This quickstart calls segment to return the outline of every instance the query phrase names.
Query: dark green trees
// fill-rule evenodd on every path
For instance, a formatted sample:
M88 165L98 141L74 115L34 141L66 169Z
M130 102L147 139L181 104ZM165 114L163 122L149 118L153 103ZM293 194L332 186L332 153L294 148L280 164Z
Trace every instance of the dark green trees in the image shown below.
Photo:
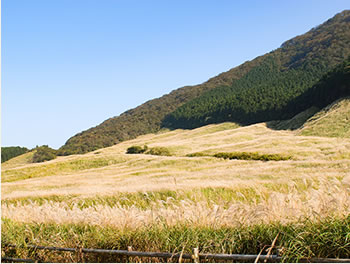
M28 150L28 149L24 147L21 147L17 146L15 147L1 147L1 163L2 163L10 159L23 154L29 151Z
M34 153L32 162L34 163L47 161L50 160L55 159L57 155L57 151L51 148L46 145L42 145L44 146L36 147L35 149L35 153Z

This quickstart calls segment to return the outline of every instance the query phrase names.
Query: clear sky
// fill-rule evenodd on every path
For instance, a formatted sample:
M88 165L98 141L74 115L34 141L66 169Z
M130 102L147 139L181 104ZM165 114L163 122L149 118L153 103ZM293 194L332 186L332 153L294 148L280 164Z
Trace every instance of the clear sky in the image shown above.
M174 89L187 85L199 84L220 73L279 47L286 40L304 33L344 10L350 8L350 0L295 0L291 1L273 0L138 0L2 0L2 77L1 104L2 146L24 146L29 148L45 144L58 149L70 137L81 131L97 125L106 119L115 116L148 100L164 95Z

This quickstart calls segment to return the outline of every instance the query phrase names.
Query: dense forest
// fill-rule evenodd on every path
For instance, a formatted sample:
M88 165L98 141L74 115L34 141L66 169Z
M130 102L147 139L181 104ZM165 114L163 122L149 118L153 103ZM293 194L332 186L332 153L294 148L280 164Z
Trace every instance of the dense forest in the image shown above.
M350 56L345 61L326 74L310 89L294 100L289 103L287 107L291 109L296 108L296 107L302 111L305 110L311 106L317 106L318 108L322 108L330 104L340 98L350 96Z
M199 97L186 103L167 116L163 122L164 126L172 128L193 128L212 123L231 121L245 125L260 122L279 119L288 119L305 109L305 106L311 107L309 97L303 94L308 92L319 80L323 76L342 59L344 60L350 53L350 33L349 12L344 24L342 30L333 28L331 20L309 32L310 36L304 35L283 44L281 48L264 56L263 62L231 85L219 87L205 93ZM335 38L330 31L337 32L341 35Z
M166 126L171 127L192 128L212 123L218 123L228 121L233 121L244 125L263 121L288 119L312 106L324 107L340 97L349 95L349 58L334 69L323 75L323 67L312 66L308 66L308 70L298 70L294 69L280 72L279 67L276 62L272 57L267 57L265 62L241 79L235 82L233 86L218 88L206 93L202 96L184 105L168 116L164 121Z
M13 147L1 147L1 163L2 163L10 159L23 154L29 151L28 150L28 149L24 147L15 146Z
M116 117L110 118L99 125L78 134L69 139L58 151L58 155L68 155L78 153L84 153L112 145L125 140L131 139L143 134L158 131L161 127L178 128L192 128L211 123L226 121L233 121L245 124L276 119L283 119L288 118L297 113L302 107L291 103L302 99L308 92L324 75L346 59L350 54L350 11L343 11L324 23L303 34L283 43L280 48L241 65L217 76L200 85L183 87L161 97L147 102Z

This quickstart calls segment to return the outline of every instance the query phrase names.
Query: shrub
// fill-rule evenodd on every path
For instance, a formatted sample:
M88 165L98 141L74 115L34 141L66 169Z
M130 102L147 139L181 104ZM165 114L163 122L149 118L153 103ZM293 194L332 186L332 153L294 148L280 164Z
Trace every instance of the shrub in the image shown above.
M231 159L248 160L252 160L271 161L275 161L288 160L292 158L291 156L285 156L278 154L260 154L256 152L231 152L233 153L221 152L223 153L219 153L212 155L217 158Z
M42 162L54 159L57 157L57 151L51 148L46 145L42 145L44 146L36 147L35 149L36 151L33 156L32 162L35 163Z
M162 156L171 156L171 154L169 150L167 148L163 147L152 147L154 148L150 148L146 153L146 154Z
M186 157L199 157L210 156L210 155L203 152L198 152L194 153L191 153L186 155Z
M132 146L128 148L126 154L140 154L145 152L148 148L146 145L144 147L138 146Z

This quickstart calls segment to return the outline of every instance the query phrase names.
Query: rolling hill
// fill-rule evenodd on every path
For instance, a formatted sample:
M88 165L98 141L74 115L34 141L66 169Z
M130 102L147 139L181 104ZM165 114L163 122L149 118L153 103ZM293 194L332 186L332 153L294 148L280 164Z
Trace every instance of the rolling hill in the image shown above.
M343 98L336 101L328 106L324 108L306 121L301 130L301 135L316 136L331 137L335 137L350 138L350 98Z
M320 243L311 251L315 256L330 257L328 252L330 241L334 244L331 257L346 256L348 242L345 238L349 231L350 138L342 137L344 129L350 129L343 121L350 114L349 99L345 98L328 106L309 118L303 126L295 130L269 128L269 124L261 123L245 126L230 122L209 125L190 130L179 129L143 135L116 145L85 154L67 156L40 163L32 163L33 151L2 163L2 241L14 243L46 244L62 247L73 247L83 241L86 248L126 248L128 244L137 245L137 250L154 251L171 251L168 246L180 250L179 241L185 244L202 236L203 229L214 236L203 238L212 252L219 252L224 244L236 245L239 238L226 241L234 233L241 238L242 228L256 245L268 245L289 226L288 236L278 240L279 246L294 250L294 245L289 244L297 237L304 241L300 248L304 249L317 237L328 238L322 241L324 250L320 250ZM125 154L131 146L146 146L151 150L168 150L139 154ZM288 125L306 117L304 112L288 120ZM218 153L234 153L237 159L219 158ZM324 231L320 231L319 222L324 221L331 227ZM296 256L291 253L284 253L283 258L294 257L297 263L301 253ZM241 253L258 254L262 249L249 246L253 251ZM324 136L323 124L325 120L327 130L335 134ZM275 230L263 244L267 231ZM54 260L67 261L67 256L59 256ZM43 259L49 262L53 258L44 253ZM305 222L314 227L306 231ZM333 225L328 223L329 219L338 221ZM184 234L191 234L190 238L182 239ZM310 252L310 248L302 255L307 257ZM304 136L305 132L309 134L311 128L313 135ZM261 156L274 158L260 160ZM310 234L307 240L300 236ZM343 240L334 242L335 236ZM288 157L285 159L277 159L273 157ZM240 247L233 252L241 252ZM224 252L232 252L230 248Z
M76 153L84 153L115 144L141 135L158 131L163 127L176 128L192 128L212 123L232 121L244 124L249 124L276 119L288 119L303 110L301 106L291 103L310 89L319 81L321 77L346 59L350 54L350 11L346 10L338 14L324 23L312 29L308 32L283 43L280 48L241 65L217 76L200 85L183 87L161 97L147 102L116 117L110 118L99 125L82 132L72 137L59 150L59 155L68 155Z

